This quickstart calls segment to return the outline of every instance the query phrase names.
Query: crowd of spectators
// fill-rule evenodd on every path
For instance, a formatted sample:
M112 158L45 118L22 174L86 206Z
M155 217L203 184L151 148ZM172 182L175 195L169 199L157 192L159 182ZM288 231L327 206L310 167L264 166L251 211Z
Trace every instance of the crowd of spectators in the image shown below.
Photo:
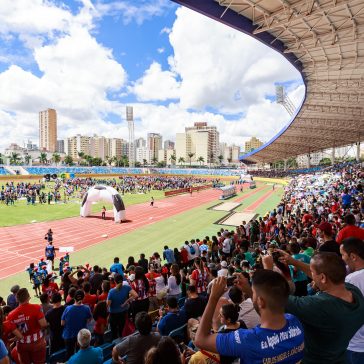
M47 347L50 354L63 350L65 360L71 363L104 363L103 349L109 340L112 346L112 362L117 363L192 363L299 363L343 363L358 364L364 362L364 228L363 171L359 165L350 165L312 175L302 175L295 178L285 188L284 196L276 208L262 216L249 222L244 222L234 230L221 229L215 236L186 241L177 248L164 247L162 253L155 252L148 260L143 253L139 257L115 258L109 268L90 264L71 268L69 256L62 257L59 274L60 284L53 283L54 275L43 260L29 270L30 278L45 270L39 281L41 304L33 304L28 289L14 286L1 311L2 335L0 362L6 363L9 354L16 363L45 363Z

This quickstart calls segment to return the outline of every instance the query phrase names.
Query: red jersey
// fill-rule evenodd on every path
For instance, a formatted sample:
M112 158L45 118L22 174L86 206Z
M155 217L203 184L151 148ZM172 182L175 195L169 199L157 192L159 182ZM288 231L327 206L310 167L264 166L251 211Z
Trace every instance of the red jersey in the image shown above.
M92 311L94 307L98 300L97 295L85 294L84 298L82 302L84 304L89 306L91 310Z
M17 327L15 324L8 321L4 321L6 322L3 322L3 326L2 329L3 331L1 339L2 339L6 347L8 344L8 340L13 336L12 333Z
M131 285L132 289L138 294L138 296L137 300L142 300L148 298L148 292L146 292L146 288L143 280L142 279L138 279L138 280L133 281Z
M51 281L47 287L43 284L42 287L42 292L45 293L50 297L52 297L53 294L59 291L59 288L57 284L58 283L52 282Z
M184 264L188 263L188 254L187 250L183 248L183 250L182 248L180 252L181 256L181 260L183 264L184 262Z
M107 326L107 319L104 318L99 316L95 322L94 333L103 335Z
M148 273L145 275L148 280L149 284L149 295L150 297L154 297L156 294L156 283L155 278L156 278L160 276L160 274L154 273Z
M43 333L40 326L39 320L45 317L43 313L40 305L27 303L21 305L11 312L9 314L7 318L8 321L16 325L19 330L23 335L23 339L19 341L22 343L28 344L36 342L43 337Z
M104 292L98 296L98 301L103 301L107 300L108 294L109 293L104 293Z
M205 268L203 272L200 272L200 270L196 269L192 272L191 277L195 282L196 280L196 290L198 294L205 292L206 292L208 283L208 272Z

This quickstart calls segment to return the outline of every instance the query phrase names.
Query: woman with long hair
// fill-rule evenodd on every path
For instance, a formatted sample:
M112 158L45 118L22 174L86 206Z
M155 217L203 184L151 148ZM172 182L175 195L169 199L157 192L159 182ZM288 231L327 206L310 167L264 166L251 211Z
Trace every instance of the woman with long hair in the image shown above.
M98 297L98 301L106 301L108 296L108 294L111 288L110 283L110 281L103 281L102 284L101 289L102 287L102 292Z
M131 306L132 316L134 319L138 312L148 312L149 308L149 282L145 275L143 267L137 266L135 269L135 278L131 285L132 289L136 292L137 296L135 300L133 301Z
M167 297L174 297L178 300L181 296L182 291L180 286L182 279L180 274L180 270L178 264L172 264L171 269L171 274L168 279L168 290Z
M109 314L107 310L107 305L106 301L99 301L96 305L93 312L93 317L95 321L94 333L95 335L95 345L93 346L99 346L103 344L104 342L104 334L106 330L108 324L108 320Z
M158 345L150 349L145 355L144 364L182 364L182 356L177 346L175 341L170 337L166 336L167 337L162 337L158 343Z
M196 286L197 293L200 295L206 295L207 293L207 287L208 283L209 273L202 259L198 258L195 258L194 265L194 269L190 277L190 285L192 285Z
M126 317L128 309L128 304L131 299L136 299L139 295L128 285L123 285L123 277L120 275L116 275L115 278L116 287L110 290L107 299L107 304L108 310L110 314L109 318L110 326L112 332L112 336L113 340L123 336L122 335L123 329L126 321Z

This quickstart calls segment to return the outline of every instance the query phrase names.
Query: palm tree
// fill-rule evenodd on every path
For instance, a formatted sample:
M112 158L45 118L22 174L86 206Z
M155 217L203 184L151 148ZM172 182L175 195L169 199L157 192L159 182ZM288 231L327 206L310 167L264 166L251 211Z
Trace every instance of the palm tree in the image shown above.
M61 161L61 158L59 154L57 153L53 153L52 158L52 159L56 165Z
M121 161L123 165L123 167L125 167L129 165L129 163L128 159L126 155L124 155L121 157Z
M201 166L204 161L205 161L203 157L201 155L197 160L198 163L199 161L200 165Z
M232 162L232 158L228 158L227 160L229 164Z
M211 164L214 163L214 153L212 152L211 151L209 156L210 158L210 162L209 163L211 169Z
M0 164L4 164L3 154L1 152L0 155Z
M174 165L176 161L176 155L174 154L172 154L169 159L169 160L172 162L170 163Z
M39 158L40 163L42 164L46 164L47 162L47 154L45 152L41 152Z
M67 155L64 160L65 164L69 166L71 166L73 163L73 158L69 155Z
M153 157L152 160L152 164L156 165L158 161L159 160L155 157Z
M188 154L190 165L191 167L191 160L192 158L195 154L191 152L189 153Z
M182 157L181 156L178 160L178 163L181 165L185 163L185 159Z
M220 154L217 158L218 158L220 165L221 165L224 158L223 155Z
M17 165L19 160L20 160L20 158L19 153L13 152L12 151L10 158L10 164L12 164Z
M146 159L143 159L143 166L145 167L148 163Z
M24 158L26 164L29 165L29 164L32 159L32 157L28 154L26 154Z
M92 158L90 155L84 155L84 157L83 157L85 161L86 161L88 166L92 165L91 164Z
M78 152L79 163L82 161L85 156L85 153L81 151L82 152Z
M109 166L111 166L112 161L113 163L113 158L108 156L106 156L105 159L106 159Z

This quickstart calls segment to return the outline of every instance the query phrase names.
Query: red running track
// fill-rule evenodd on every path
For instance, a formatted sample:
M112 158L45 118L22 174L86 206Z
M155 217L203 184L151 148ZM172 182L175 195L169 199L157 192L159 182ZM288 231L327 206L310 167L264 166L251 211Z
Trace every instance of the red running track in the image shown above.
M22 272L30 262L37 261L44 256L45 241L44 236L49 228L53 229L55 246L73 246L75 251L100 243L105 240L118 236L164 219L217 199L222 192L210 189L196 193L191 196L186 194L155 201L155 206L150 208L149 203L132 205L126 209L127 222L120 224L115 224L112 219L112 211L107 212L107 220L102 220L99 215L86 218L76 217L53 221L0 228L0 279ZM107 233L107 238L101 236Z

